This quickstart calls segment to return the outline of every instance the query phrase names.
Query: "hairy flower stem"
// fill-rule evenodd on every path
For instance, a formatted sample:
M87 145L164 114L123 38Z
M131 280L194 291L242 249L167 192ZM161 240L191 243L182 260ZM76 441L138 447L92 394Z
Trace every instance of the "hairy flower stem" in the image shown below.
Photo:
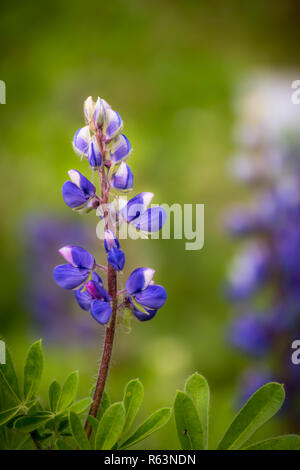
M108 285L108 292L112 299L112 313L109 325L106 330L105 340L98 377L93 397L93 401L88 414L96 418L100 406L108 375L109 367L112 353L115 331L116 319L118 302L117 295L117 274L114 268L108 263L107 273ZM100 183L103 203L108 203L109 197L109 184L107 175L105 171L104 165L102 165L99 174ZM105 162L105 152L102 146L100 133L96 133L97 141ZM85 425L85 429L89 439L92 431L92 427L87 418ZM103 217L107 217L106 213ZM106 229L108 223L106 221Z
M89 415L96 417L100 406L108 374L109 367L113 346L115 331L117 308L117 279L116 272L109 264L108 269L108 291L112 298L112 314L109 326L107 327L104 347L97 381L94 393L92 404L89 411ZM92 427L87 419L85 427L88 437L90 437L92 431Z

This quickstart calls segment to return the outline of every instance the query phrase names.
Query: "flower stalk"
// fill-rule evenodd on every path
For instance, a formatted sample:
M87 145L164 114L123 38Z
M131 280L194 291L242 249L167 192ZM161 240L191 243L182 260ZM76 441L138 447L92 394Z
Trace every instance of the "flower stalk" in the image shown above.
M86 125L77 131L73 139L73 148L80 157L87 159L91 170L98 173L100 186L100 196L93 184L77 170L73 169L68 172L70 180L65 182L62 189L63 199L70 208L82 214L98 209L104 232L104 247L107 254L107 267L96 262L94 256L81 247L68 245L58 250L68 263L55 267L54 272L54 280L62 288L72 290L79 305L83 310L90 311L92 317L101 325L106 325L106 332L99 373L89 413L90 416L97 417L108 375L114 341L117 312L121 316L123 312L121 306L127 307L138 321L149 321L166 302L167 294L162 286L154 284L153 278L155 270L148 268L138 268L133 271L127 280L125 288L118 291L117 272L123 270L125 263L125 255L121 249L117 234L119 228L123 223L131 224L137 232L152 233L161 229L166 219L166 213L161 207L147 208L155 194L148 192L140 193L128 201L127 205L120 207L118 197L115 193L130 192L133 186L133 174L126 162L131 152L131 144L122 132L123 122L119 114L99 97L95 103L90 96L84 103L84 110ZM107 274L107 290L105 289L103 281L96 271L99 268ZM89 438L93 430L88 418L84 426ZM109 194L112 187L114 190L114 198Z

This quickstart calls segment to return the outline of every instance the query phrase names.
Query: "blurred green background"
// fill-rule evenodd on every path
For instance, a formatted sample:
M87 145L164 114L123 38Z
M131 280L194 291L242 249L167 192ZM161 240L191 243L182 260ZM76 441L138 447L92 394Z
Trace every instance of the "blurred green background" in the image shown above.
M245 192L228 177L226 170L228 157L233 150L232 131L235 117L232 102L237 86L258 68L269 71L285 68L296 68L299 64L299 24L300 4L296 1L263 2L259 1L160 1L117 0L109 2L54 1L50 2L3 2L1 6L1 58L0 79L5 81L7 88L6 105L0 106L1 198L1 296L0 333L15 356L17 369L21 371L25 353L31 341L41 336L25 299L31 273L37 261L27 254L29 240L23 228L33 215L72 221L88 228L93 236L97 221L93 214L86 217L71 214L62 201L61 188L70 168L77 168L89 177L87 165L80 162L72 150L71 143L74 132L83 125L82 102L88 96L101 96L120 112L125 124L125 131L135 150L129 162L135 176L135 192L154 191L156 203L205 203L205 247L200 251L185 251L184 240L125 241L122 245L127 254L126 275L136 266L150 266L156 269L156 282L164 285L168 293L168 302L152 322L144 323L133 322L130 334L118 329L108 387L112 399L120 400L126 381L138 376L145 385L145 399L139 420L157 407L172 404L176 388L181 388L186 377L196 370L207 376L212 390L211 447L219 439L234 413L233 393L238 375L246 361L225 344L225 331L231 310L222 297L222 284L228 262L235 247L222 231L220 221L222 213L231 203L245 197ZM104 332L91 318L91 325L96 333L91 340L70 337L66 330L64 341L56 342L45 337L46 365L42 388L45 401L47 385L54 377L61 380L73 369L80 371L80 397L88 393L95 379ZM165 428L141 444L142 449L175 449L178 445L173 419ZM101 244L96 242L92 251L101 263L105 258ZM272 433L284 424L275 420L260 435ZM52 271L59 258L50 258L48 273L52 284ZM89 315L75 307L72 299L77 315ZM57 233L57 249L62 245Z

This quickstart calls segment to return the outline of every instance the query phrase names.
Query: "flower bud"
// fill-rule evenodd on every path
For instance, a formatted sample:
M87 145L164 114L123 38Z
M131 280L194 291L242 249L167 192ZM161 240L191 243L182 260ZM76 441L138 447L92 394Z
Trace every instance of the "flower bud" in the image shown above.
M96 137L94 136L91 141L89 145L88 152L88 160L90 165L92 169L96 169L101 166L102 160L102 156Z
M110 150L110 157L112 162L116 164L116 163L120 163L123 160L128 158L130 153L131 153L132 149L131 145L128 139L125 135L122 134L116 138L112 143Z
M124 162L122 162L118 169L113 175L111 181L112 187L118 190L124 191L129 190L131 190L133 186L133 175L131 170L129 166Z
M91 96L89 96L84 102L84 113L87 123L90 123L94 114L95 104Z
M105 110L105 115L103 127L103 132L105 139L107 142L111 140L115 137L120 133L123 126L123 122L120 115L115 111L110 108L109 108Z
M82 156L87 157L88 153L88 149L91 138L89 126L85 126L85 127L79 129L75 134L73 140L73 148L76 154L81 157Z
M106 252L108 252L113 248L119 248L120 246L119 242L116 236L112 231L107 229L106 231L105 229L104 245Z
M112 108L110 106L105 100L98 97L94 107L93 122L95 129L96 129L102 126L104 122L107 112L107 111Z

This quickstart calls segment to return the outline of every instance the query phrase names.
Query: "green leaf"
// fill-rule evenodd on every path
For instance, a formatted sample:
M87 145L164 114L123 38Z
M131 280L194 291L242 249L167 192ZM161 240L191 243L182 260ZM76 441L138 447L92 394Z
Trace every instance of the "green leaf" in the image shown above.
M6 410L1 412L0 413L0 426L1 426L10 420L17 414L20 409L19 406Z
M58 450L75 450L74 448L61 439L58 439L55 444Z
M0 364L0 383L4 386L6 390L16 402L20 402L21 398L18 384L18 380L16 374L11 356L8 350L6 350L6 364Z
M198 373L195 373L187 379L185 386L185 392L191 397L193 401L199 416L203 431L203 436L204 448L207 448L208 442L208 430L209 406L210 394L209 387L207 381L203 376Z
M142 384L139 379L134 379L127 383L125 390L123 400L124 405L126 414L125 420L125 424L123 430L123 436L127 433L131 427L135 417L140 407L143 400L144 392L144 388Z
M29 415L21 417L15 421L14 425L15 429L20 430L23 432L31 432L36 429L43 425L48 421L53 418L53 414L49 412L45 411L41 411L43 412L36 413L35 415Z
M102 398L97 415L97 419L100 421L104 413L109 407L111 403L110 404L110 400L108 395L104 390Z
M98 426L95 438L95 450L109 450L113 447L120 437L125 423L125 412L124 407L122 402L118 402L111 405L105 412Z
M124 449L129 447L144 439L159 429L167 423L171 415L171 408L161 408L155 412L142 424L138 428L133 435L128 438L120 447L119 449Z
M78 445L81 450L90 450L91 448L86 432L85 432L83 427L79 418L74 412L70 411L69 418L70 427L74 438Z
M42 374L43 366L43 353L42 349L41 340L33 343L29 350L26 360L24 370L24 396L27 400L31 398L37 392Z
M70 411L74 412L78 414L79 414L87 410L91 404L92 403L92 399L89 397L87 397L76 402L70 407Z
M174 403L174 411L177 433L181 446L183 450L202 450L205 448L204 443L204 435L198 412L191 397L184 392L180 391L177 391Z
M60 397L61 391L61 387L59 383L55 380L51 383L48 393L49 397L49 402L50 410L54 412L56 411L58 402Z
M258 442L247 447L243 450L300 450L300 435L284 435Z
M273 383L268 383L255 392L236 416L219 444L218 448L219 450L232 449L239 449L254 433L258 429L273 416L274 416L281 407L285 397L285 394L283 386L275 382Z
M66 409L67 407L71 405L75 398L77 393L78 385L78 371L75 371L70 374L67 378L62 388L61 394L58 403L57 407L57 411L61 411Z

